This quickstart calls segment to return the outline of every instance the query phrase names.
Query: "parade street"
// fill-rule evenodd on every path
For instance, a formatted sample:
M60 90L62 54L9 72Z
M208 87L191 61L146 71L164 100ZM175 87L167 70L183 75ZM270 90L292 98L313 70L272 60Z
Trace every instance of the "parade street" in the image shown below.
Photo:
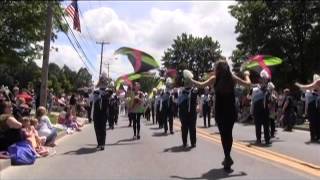
M47 158L41 158L32 166L12 166L0 172L0 180L13 179L222 179L226 178L231 179L318 179L320 175L320 159L319 152L320 144L307 144L309 133L295 129L291 134L278 129L277 136L270 147L256 146L251 144L255 139L254 126L248 125L236 124L234 128L234 135L235 141L233 145L232 156L234 161L233 172L227 174L220 165L223 158L223 151L220 142L217 127L203 128L202 118L198 118L197 139L197 148L182 148L181 136L178 119L174 121L175 135L163 135L163 129L159 130L157 125L153 125L142 119L141 140L132 140L132 128L127 126L128 122L126 117L120 115L120 121L114 130L107 130L107 144L104 151L96 151L96 141L92 123L88 125L81 131L71 136L66 136L59 140L55 155Z

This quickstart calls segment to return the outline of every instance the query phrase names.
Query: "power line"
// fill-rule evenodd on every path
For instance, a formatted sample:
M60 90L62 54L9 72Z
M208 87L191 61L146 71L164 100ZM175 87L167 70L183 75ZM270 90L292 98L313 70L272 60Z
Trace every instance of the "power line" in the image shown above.
M61 11L63 19L64 19L67 24L70 31L68 32L71 32L71 36L72 35L75 42L77 46L81 51L87 61L93 70L95 71L95 69L91 62L90 60L89 62L89 59L81 46L78 40L73 32L71 27L70 26L70 25L67 20L62 10L59 8L60 12Z
M86 63L85 62L85 61L78 51L71 39L67 33L65 33L68 39L74 50L75 50L78 55L80 59L89 71L90 71L90 69ZM57 20L60 26L62 27L62 25L60 20L55 14L55 17ZM94 75L94 74L92 71L91 73ZM69 25L68 23L68 27L70 28Z

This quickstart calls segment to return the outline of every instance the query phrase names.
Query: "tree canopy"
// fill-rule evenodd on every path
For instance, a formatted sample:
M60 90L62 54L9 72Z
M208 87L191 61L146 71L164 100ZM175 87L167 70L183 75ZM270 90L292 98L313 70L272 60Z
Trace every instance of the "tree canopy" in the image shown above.
M178 71L177 82L178 86L182 84L182 72L184 69L188 69L192 71L196 79L202 78L205 72L211 71L213 70L214 62L218 60L222 57L221 52L220 45L218 41L214 41L212 38L207 36L203 37L194 37L185 33L183 33L174 40L172 46L164 52L164 56L162 58L165 67L170 68L174 68Z
M320 28L319 24L320 18L320 3L316 1L296 1L292 0L286 1L274 0L272 1L261 0L257 1L240 1L235 5L229 7L231 15L238 20L235 32L239 34L237 38L238 42L237 49L233 51L231 58L236 67L250 56L258 54L265 54L279 57L284 60L284 64L274 72L274 77L278 77L274 81L281 86L288 86L296 81L306 82L311 79L313 73L319 73L320 69L320 52L318 49L320 46Z
M44 40L45 28L45 21L46 17L47 3L39 3L39 1L5 1L0 1L0 28L0 63L8 63L14 65L21 63L22 60L30 60L41 57L43 43L40 43ZM53 25L52 40L55 40L57 32L62 31L67 32L66 24L62 23L62 25L57 21L62 18L62 14L61 7L58 1L54 1L53 11L56 18L53 18Z
M32 83L34 87L39 85L41 73L41 69L36 64L33 60L42 57L43 43L45 31L45 26L47 3L41 3L38 1L8 1L0 1L0 40L0 84L6 85L12 88L17 82L21 88L27 88ZM48 87L58 93L74 91L81 87L90 86L92 83L92 77L86 68L82 68L77 72L70 69L69 67L65 66L61 68L52 62L49 67ZM61 21L63 10L58 1L52 1L54 14L53 23L53 28L51 40L54 41L57 37L57 33L60 31L67 32L67 25Z

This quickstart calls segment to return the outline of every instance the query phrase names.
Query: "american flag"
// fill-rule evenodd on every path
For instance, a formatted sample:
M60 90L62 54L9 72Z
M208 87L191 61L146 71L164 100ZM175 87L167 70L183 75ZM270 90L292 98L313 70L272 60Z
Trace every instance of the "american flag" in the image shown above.
M68 14L73 20L73 29L77 30L77 31L81 32L80 23L78 8L77 0L73 0L72 2L65 10Z

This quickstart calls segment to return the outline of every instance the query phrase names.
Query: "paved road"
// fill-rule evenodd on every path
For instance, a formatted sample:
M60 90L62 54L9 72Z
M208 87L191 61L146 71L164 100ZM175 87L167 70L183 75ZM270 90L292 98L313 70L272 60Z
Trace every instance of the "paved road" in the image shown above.
M310 143L310 136L308 131L298 130L293 130L293 132L287 132L280 128L277 128L276 137L271 140L272 146L267 147L263 147L263 148L300 159L304 161L312 163L316 165L320 166L320 143ZM242 142L242 143L254 145L256 139L255 134L255 130L254 125L242 124L238 124L236 123L234 127L233 134L235 141ZM218 136L218 128L214 126L209 128L204 128L202 118L198 118L198 128L203 130L211 134ZM262 132L262 139L264 142L263 134Z
M222 148L218 141L215 132L215 128L205 129L199 128L199 132L197 146L195 149L182 150L178 121L176 121L176 130L174 135L163 135L163 130L157 129L157 126L151 125L143 120L141 132L142 140L132 140L132 129L127 127L127 122L126 118L121 118L118 127L114 130L107 131L107 145L105 151L95 152L96 142L92 125L87 125L82 132L67 136L59 141L59 145L56 149L57 153L55 156L38 159L34 165L30 166L11 167L1 172L0 173L0 180L9 179L221 179L225 178L236 179L317 179L317 171L308 169L307 167L303 168L281 157L278 161L270 156L260 157L265 152L235 144L232 155L236 164L233 166L234 172L227 174L221 169L222 153ZM241 136L243 134L254 132L250 126L242 127L241 125L235 128L235 136L247 140L253 140L253 137ZM276 147L272 147L268 149L276 152ZM276 146L282 144L280 142L273 145ZM303 143L304 146L312 148ZM199 120L199 127L201 123ZM246 130L248 127L250 131Z

